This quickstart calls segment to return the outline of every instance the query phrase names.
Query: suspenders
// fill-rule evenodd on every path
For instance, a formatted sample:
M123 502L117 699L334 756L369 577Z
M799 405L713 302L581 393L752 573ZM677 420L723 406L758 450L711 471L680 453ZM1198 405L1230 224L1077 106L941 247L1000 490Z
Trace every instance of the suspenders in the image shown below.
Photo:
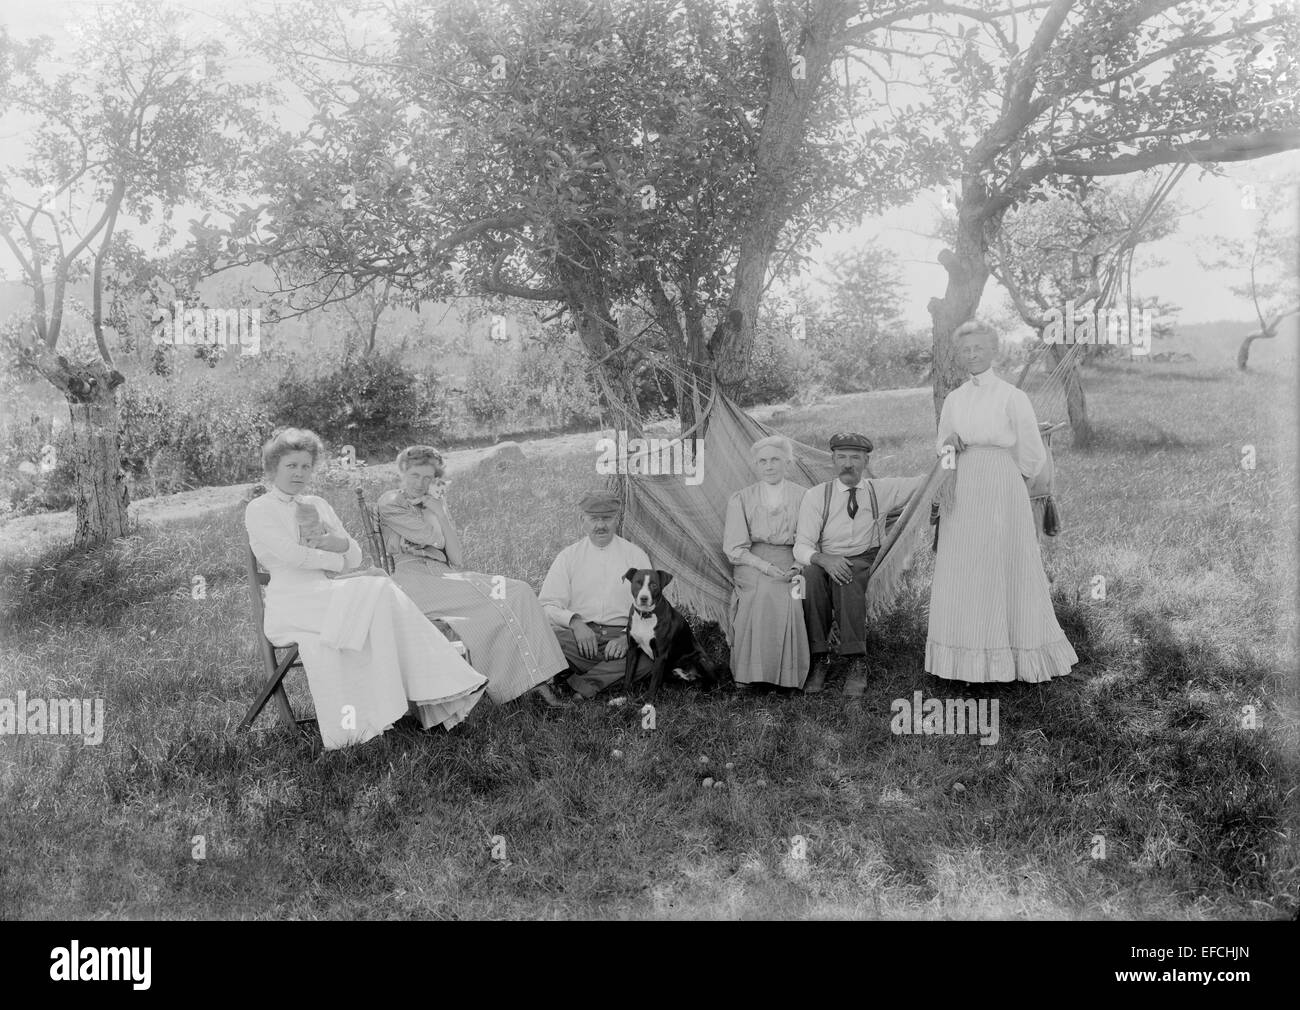
M829 516L835 478L824 485L825 489L824 502L821 523L816 544L816 548L820 549L824 532ZM878 501L874 486L868 478L867 486L873 519L873 523L879 526L879 514ZM884 541L884 530L878 529L877 534L882 546Z

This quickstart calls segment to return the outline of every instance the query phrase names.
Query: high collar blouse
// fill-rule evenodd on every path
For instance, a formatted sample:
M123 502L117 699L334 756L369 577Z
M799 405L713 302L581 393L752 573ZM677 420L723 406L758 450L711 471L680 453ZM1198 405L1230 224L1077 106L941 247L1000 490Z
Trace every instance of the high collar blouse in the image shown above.
M1043 468L1046 455L1032 405L1024 392L999 376L991 368L970 378L947 395L942 406L936 441L936 452L944 455L944 444L951 434L958 434L967 448L992 447L1008 449L1023 475L1032 479Z

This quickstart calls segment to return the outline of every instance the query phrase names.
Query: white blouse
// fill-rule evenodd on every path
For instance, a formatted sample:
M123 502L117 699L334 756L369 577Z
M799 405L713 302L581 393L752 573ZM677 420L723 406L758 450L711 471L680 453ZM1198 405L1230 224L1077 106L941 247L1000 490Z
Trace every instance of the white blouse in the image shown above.
M266 494L250 502L245 511L245 524L254 553L265 568L272 573L272 584L277 573L284 571L328 571L339 572L360 566L362 559L362 549L347 532L331 506L321 497L310 495L289 495L272 486ZM330 532L347 538L349 547L345 554L308 547L300 544L296 508L299 502L315 508L323 524Z
M1031 479L1041 470L1046 460L1046 454L1031 403L1024 392L995 374L991 368L968 380L948 394L942 406L936 442L937 454L944 455L944 442L955 432L968 447L992 446L1009 450L1023 475Z

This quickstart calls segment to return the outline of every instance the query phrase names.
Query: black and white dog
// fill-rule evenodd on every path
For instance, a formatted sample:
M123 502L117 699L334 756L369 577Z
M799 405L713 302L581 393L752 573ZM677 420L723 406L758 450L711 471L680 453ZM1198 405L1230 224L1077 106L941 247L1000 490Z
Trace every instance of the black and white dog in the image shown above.
M633 605L629 614L627 654L623 692L630 692L637 663L637 652L644 652L652 661L647 701L653 701L668 671L684 682L698 682L710 687L718 682L718 673L699 648L690 625L662 594L673 577L670 573L660 570L630 568L622 577L631 583Z

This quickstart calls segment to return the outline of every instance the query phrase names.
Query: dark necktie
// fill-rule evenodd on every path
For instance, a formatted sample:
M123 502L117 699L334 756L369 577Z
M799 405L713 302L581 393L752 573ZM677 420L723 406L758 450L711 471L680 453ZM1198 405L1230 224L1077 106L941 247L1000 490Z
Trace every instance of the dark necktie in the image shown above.
M851 520L855 517L858 511L857 492L857 487L852 487L848 489L849 497L847 509L848 515Z

